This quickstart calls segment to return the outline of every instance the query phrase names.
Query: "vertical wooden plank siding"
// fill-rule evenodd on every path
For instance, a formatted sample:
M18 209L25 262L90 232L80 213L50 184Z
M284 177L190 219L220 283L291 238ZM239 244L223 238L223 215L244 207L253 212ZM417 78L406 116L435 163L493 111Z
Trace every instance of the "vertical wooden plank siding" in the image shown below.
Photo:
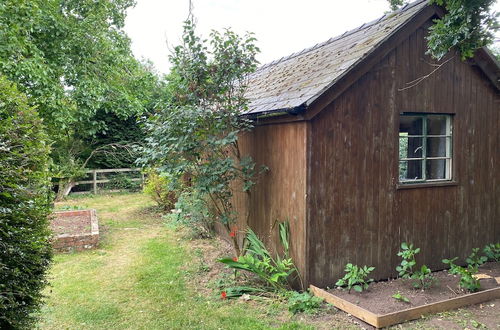
M317 286L331 286L342 275L345 264L350 262L375 266L374 278L381 279L396 276L395 268L400 260L396 255L401 241L411 242L422 249L416 261L427 264L431 269L443 269L442 258L457 256L464 259L474 247L482 247L487 243L500 241L500 95L479 69L461 61L458 55L450 54L453 58L433 74L411 89L407 83L425 75L435 69L433 60L426 55L426 24L415 32L311 121L310 166L307 239L309 282ZM403 112L444 113L453 114L453 180L457 185L402 189L398 188L398 141L399 115ZM295 158L303 146L299 144L284 146L279 138L278 144L284 148L292 148ZM297 182L295 175L301 171L286 174L287 181ZM300 265L307 266L302 259Z
M305 256L306 240L306 180L307 174L306 155L307 135L308 131L306 122L297 122L255 127L253 131L241 136L239 142L243 154L251 156L258 166L265 165L270 169L260 177L251 192L249 200L245 194L241 193L234 197L239 215L239 228L244 228L248 225L268 244L273 251L279 250L278 222L289 221L291 233L290 243L292 256L302 276L306 276L306 260ZM249 209L248 223L244 216Z

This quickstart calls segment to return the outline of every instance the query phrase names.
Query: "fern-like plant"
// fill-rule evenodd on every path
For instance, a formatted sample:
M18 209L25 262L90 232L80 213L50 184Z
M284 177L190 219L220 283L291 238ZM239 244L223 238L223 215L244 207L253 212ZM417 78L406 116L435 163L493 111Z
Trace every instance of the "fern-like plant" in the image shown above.
M224 258L218 260L233 269L247 271L254 274L270 289L274 291L285 291L288 287L288 277L297 271L292 260L289 256L289 226L288 222L279 223L279 235L281 243L283 247L284 253L284 257L276 256L274 258L257 235L249 228L246 235L247 242L244 255L237 258Z

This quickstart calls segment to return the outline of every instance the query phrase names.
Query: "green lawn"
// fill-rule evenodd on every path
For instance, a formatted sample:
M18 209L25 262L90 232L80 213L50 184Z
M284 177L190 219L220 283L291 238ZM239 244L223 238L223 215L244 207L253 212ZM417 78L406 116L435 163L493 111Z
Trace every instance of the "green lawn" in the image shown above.
M51 274L51 286L47 291L47 302L42 311L40 327L44 329L187 329L261 329L278 326L283 329L295 329L312 328L288 319L277 322L275 317L266 313L266 304L251 304L220 300L218 296L197 294L187 283L192 280L195 257L186 241L172 229L167 228L159 218L145 210L153 203L143 194L115 194L71 199L57 206L81 206L97 209L102 235L102 244L98 250L70 254L56 254Z
M266 329L270 328L287 329L356 329L360 328L344 313L325 307L319 316L290 315L284 304L274 301L224 301L220 299L219 292L207 289L206 269L213 258L209 255L202 256L208 253L207 246L212 246L212 250L216 250L216 241L189 241L173 228L167 227L159 217L151 212L152 201L141 193L102 195L91 197L78 196L55 206L57 208L83 207L96 209L99 217L101 236L100 249L77 253L56 255L50 277L51 286L46 290L47 302L41 313L40 329ZM396 329L444 329L483 328L483 323L497 324L499 300L486 304L440 314L394 327Z

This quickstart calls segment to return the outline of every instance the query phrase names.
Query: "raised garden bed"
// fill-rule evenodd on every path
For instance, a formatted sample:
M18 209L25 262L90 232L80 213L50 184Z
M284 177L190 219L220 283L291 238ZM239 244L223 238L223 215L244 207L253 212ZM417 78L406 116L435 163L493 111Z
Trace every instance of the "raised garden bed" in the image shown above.
M433 274L437 281L432 287L424 291L412 289L409 280L399 279L371 284L368 292L358 293L354 291L350 293L342 289L331 289L326 291L311 285L311 290L314 294L350 314L378 328L384 327L419 318L424 315L440 312L490 300L500 298L500 262L484 264L479 270L479 276L481 284L481 290L475 293L468 293L457 288L459 277L450 274L446 271L437 272ZM391 297L398 291L411 301L409 303L398 301Z
M88 210L64 211L54 212L52 221L51 222L51 228L54 233L54 237L52 243L54 249L59 252L80 251L97 247L99 240L99 236L98 221L95 210L90 209Z

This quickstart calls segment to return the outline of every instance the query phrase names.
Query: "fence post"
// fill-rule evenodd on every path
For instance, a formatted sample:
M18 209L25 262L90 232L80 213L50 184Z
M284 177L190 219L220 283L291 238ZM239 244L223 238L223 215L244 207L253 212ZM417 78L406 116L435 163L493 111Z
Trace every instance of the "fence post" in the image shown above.
M93 175L93 193L96 194L97 194L97 171L95 170L92 171Z

